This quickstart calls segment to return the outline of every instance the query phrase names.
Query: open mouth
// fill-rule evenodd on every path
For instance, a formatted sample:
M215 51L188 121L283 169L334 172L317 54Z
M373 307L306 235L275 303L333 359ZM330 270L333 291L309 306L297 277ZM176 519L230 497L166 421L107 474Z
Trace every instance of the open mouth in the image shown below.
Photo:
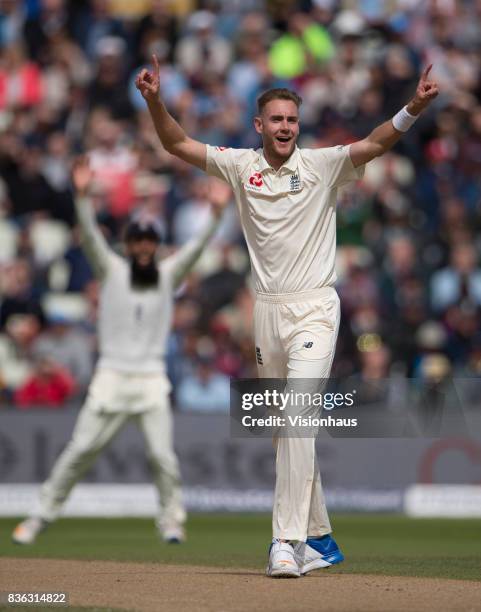
M284 144L289 142L291 139L291 137L287 136L279 136L275 138L277 141Z

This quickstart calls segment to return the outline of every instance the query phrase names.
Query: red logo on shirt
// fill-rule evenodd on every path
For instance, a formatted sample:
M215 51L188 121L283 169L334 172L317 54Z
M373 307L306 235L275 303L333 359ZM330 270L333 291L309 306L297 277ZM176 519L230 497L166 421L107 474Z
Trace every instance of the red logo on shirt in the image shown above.
M228 147L218 146L215 148L219 151L225 151L227 148Z
M249 184L257 187L261 187L263 184L262 175L259 173L254 173L249 179Z

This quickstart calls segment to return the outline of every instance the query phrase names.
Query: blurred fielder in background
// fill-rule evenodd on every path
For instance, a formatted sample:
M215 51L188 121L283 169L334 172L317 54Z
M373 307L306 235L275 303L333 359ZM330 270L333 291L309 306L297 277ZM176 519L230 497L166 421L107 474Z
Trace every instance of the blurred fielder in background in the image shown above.
M79 160L74 167L73 178L77 216L82 231L84 248L101 285L98 323L99 345L99 361L70 442L57 460L49 477L41 488L39 513L21 522L15 529L12 536L15 543L32 544L38 534L57 518L70 490L92 464L98 454L130 418L134 418L144 435L159 497L159 513L155 524L166 542L182 542L185 537L183 526L186 516L181 496L179 466L174 451L169 393L171 388L165 372L164 355L173 310L174 292L189 271L216 230L222 211L230 196L230 190L222 185L212 186L212 219L202 234L173 255L158 262L158 253L162 235L154 218L140 214L129 223L125 235L125 259L110 249L97 225L88 194L92 173L87 160Z
M298 149L300 96L288 89L271 89L259 97L255 128L262 138L263 148L258 150L213 147L191 139L169 113L159 97L160 67L155 56L153 73L143 68L135 82L146 101L160 140L168 152L227 182L233 188L251 260L256 299L254 323L259 376L269 378L287 378L289 387L297 379L312 380L312 393L318 389L319 380L329 376L334 354L340 318L339 300L335 288L336 203L337 188L348 182L361 178L366 163L389 150L410 127L420 113L438 94L437 84L429 80L430 66L421 76L414 98L390 120L377 127L365 138L350 145L316 149ZM267 575L275 577L296 577L309 571L341 562L343 556L331 535L331 528L324 500L315 450L315 437L291 436L276 437L276 482L273 515L273 539L270 549ZM318 416L318 407L306 407L307 414Z

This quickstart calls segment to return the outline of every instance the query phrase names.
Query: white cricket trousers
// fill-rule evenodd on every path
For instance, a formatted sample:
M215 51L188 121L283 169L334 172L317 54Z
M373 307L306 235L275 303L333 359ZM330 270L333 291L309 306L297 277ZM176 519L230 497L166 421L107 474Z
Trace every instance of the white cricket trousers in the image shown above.
M318 393L323 391L319 380L329 378L334 355L340 319L340 305L338 296L334 288L327 287L306 292L274 295L257 293L254 314L254 326L259 378L287 378L286 392L295 391ZM319 537L330 533L331 529L322 489L320 473L315 450L315 436L312 431L304 438L297 428L295 432L283 431L273 438L276 451L276 480L272 522L274 538L304 541L309 537ZM318 406L307 405L301 408L303 416L319 417L320 410ZM294 409L299 415L299 408Z
M181 494L179 465L173 446L172 418L169 397L170 384L163 374L130 375L110 370L97 370L91 383L86 401L79 414L71 439L57 460L48 479L40 489L40 517L49 521L55 520L72 488L93 463L97 456L109 443L117 433L130 419L134 420L145 438L147 453L152 466L154 482L159 494L159 513L156 522L160 528L182 525L186 517Z

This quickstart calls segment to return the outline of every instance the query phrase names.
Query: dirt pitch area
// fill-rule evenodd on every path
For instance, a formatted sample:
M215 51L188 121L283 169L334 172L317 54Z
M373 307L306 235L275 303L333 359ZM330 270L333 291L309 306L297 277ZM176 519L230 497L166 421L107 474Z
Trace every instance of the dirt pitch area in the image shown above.
M403 612L407 609L417 612L451 611L462 612L473 612L481 610L481 583L455 580L357 575L339 575L320 570L298 580L275 580L267 578L255 570L210 568L206 567L90 561L2 558L0 562L0 591L68 591L71 606L90 606L150 612L211 612L282 611L377 612Z

